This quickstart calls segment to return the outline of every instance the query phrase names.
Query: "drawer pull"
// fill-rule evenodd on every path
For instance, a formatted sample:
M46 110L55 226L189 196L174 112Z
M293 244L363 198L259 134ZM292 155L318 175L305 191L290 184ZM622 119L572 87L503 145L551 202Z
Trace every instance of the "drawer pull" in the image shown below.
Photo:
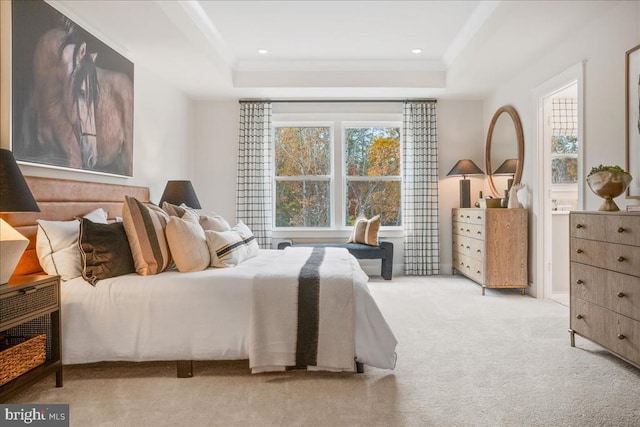
M623 292L618 292L617 295L617 297L622 298L626 296L627 295Z
M470 249L470 246L466 246L466 249Z
M477 234L482 234L482 232L481 231L477 231Z
M32 287L24 288L19 290L20 293L24 295L32 294L32 293L36 292L37 288L33 286Z
M583 316L581 314L577 314L579 315L576 315L576 319L581 320L579 319L583 319Z
M464 244L460 244L461 247L464 247Z
M479 220L483 218L481 216L477 216L478 221Z
M468 229L466 229L466 232L470 232L470 230Z
M622 256L619 256L617 259L618 262L622 262L626 260L626 258Z
M623 334L621 333L617 335L617 338L621 340L625 339L627 337Z
M479 249L477 249L477 253L481 253L481 250Z
M576 284L577 284L579 285L584 283L583 280L579 279L577 281L576 279Z
M583 228L584 226L582 224L578 223L577 225L576 223L576 228L579 229Z
M464 215L462 214L461 213L460 218L464 218Z
M465 267L468 269L470 269L470 266L468 265Z
M470 216L468 215L465 217L468 219L470 219Z
M618 233L622 233L626 231L625 228L621 227L620 226L617 230Z
M581 249L578 249L577 248L576 253L580 254L583 253L583 250Z

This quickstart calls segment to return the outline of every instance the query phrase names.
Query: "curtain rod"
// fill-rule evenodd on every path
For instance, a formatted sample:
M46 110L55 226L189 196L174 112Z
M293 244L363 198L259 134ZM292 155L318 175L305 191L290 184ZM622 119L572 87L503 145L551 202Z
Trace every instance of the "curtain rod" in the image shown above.
M369 99L371 100L363 99L351 100L347 99L280 99L276 100L262 99L240 99L239 103L263 102L276 103L393 103L416 102L430 102L437 103L437 99Z

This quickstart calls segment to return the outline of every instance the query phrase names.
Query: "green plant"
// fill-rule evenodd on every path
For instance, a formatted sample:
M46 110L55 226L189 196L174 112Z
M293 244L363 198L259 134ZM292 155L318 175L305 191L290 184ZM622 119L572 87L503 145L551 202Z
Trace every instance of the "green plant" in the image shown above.
M624 170L624 169L617 165L613 166L603 166L601 163L600 165L596 167L592 167L591 171L589 172L588 177L597 173L602 172L618 172L629 173Z

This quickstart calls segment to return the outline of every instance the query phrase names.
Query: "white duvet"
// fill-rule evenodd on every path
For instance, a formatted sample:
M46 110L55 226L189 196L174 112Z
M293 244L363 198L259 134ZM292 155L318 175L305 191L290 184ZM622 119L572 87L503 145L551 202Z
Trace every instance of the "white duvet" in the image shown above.
M248 347L253 279L256 274L279 262L284 262L285 251L261 250L258 256L231 268L211 268L198 272L184 273L169 271L153 276L141 276L134 274L100 280L94 288L80 277L63 283L61 288L63 337L62 360L65 365L103 361L204 360L231 360L248 359ZM397 341L366 286L368 279L355 258L351 257L356 275L354 294L355 298L355 348L357 361L373 367L393 369L395 365Z

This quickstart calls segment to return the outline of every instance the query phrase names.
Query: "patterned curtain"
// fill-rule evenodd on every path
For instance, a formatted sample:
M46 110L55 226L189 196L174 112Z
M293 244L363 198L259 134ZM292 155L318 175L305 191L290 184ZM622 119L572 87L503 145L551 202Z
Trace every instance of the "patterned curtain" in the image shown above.
M405 102L403 113L403 178L402 203L404 238L404 275L437 275L439 271L438 174L438 159L436 113L436 101L422 101L420 102Z
M271 102L241 102L238 156L237 165L236 217L251 229L260 247L264 249L270 249L272 241L272 189L271 164L272 160L271 125Z

